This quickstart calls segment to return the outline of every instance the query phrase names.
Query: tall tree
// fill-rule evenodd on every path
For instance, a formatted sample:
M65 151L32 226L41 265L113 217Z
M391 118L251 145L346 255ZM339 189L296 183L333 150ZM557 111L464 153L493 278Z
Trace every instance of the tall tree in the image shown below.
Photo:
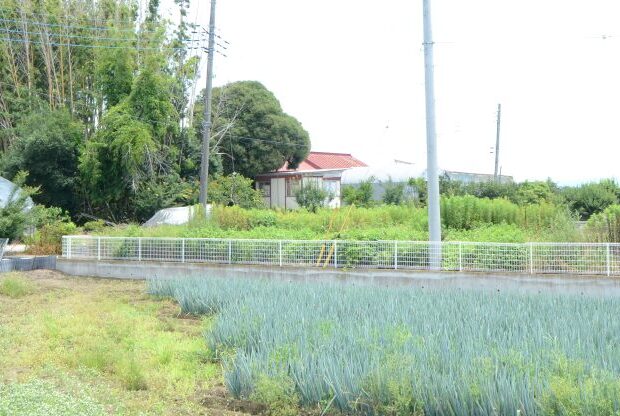
M24 182L28 185L40 187L40 192L33 197L36 202L49 206L57 206L72 212L76 211L80 201L77 183L79 150L83 140L84 128L80 122L74 120L66 109L65 110L39 111L32 113L21 120L16 130L16 140L8 153L2 158L3 174L8 177L13 177L20 171L26 171L30 173Z
M297 119L285 113L275 95L257 81L239 81L214 89L213 96L214 120L212 144L215 153L221 154L224 173L229 174L235 172L251 177L280 168L286 161L293 169L308 156L310 149L310 141L308 133ZM198 133L200 137L203 105L195 105L194 125L198 127Z

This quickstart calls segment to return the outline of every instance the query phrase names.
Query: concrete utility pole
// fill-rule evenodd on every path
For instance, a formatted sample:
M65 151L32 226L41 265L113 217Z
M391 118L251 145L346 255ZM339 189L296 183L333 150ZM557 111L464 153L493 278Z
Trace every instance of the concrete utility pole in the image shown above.
M501 104L502 103L498 104L497 117L496 137L495 156L494 181L499 182L501 178L501 173L498 177L499 158L500 138L501 109Z
M211 129L212 123L211 119L212 107L211 103L212 98L213 63L215 51L214 47L215 43L215 22L216 0L211 0L210 19L209 23L208 44L207 77L205 95L205 107L203 127L201 155L200 186L199 201L201 205L205 207L205 214L206 210L208 191L208 180L209 166L210 144Z
M430 263L431 269L436 270L441 267L442 254L441 253L441 225L439 195L439 183L437 157L435 114L434 77L433 48L431 17L430 0L423 0L424 51L425 71L426 125L427 147L427 179L428 207L429 241L431 242Z

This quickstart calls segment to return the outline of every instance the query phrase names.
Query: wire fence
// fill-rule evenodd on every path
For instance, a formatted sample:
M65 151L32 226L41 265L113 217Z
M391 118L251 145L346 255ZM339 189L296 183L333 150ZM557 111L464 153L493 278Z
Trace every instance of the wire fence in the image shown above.
M450 242L434 243L409 241L273 240L117 237L64 236L62 242L62 257L69 259L152 261L190 263L243 264L278 266L301 266L346 269L389 269L462 271L483 272L509 272L531 274L551 273L555 274L620 275L620 243L504 243ZM433 259L441 259L437 264Z

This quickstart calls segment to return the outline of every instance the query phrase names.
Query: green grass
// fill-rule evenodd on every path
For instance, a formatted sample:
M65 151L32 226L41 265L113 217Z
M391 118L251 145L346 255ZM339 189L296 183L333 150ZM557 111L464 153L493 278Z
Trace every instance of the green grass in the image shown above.
M156 415L195 414L204 410L195 398L196 392L220 382L220 368L206 359L208 352L201 336L210 321L180 315L177 305L168 300L152 298L144 294L144 283L83 278L69 278L54 274L50 277L36 279L36 290L26 297L0 299L0 349L11 354L0 354L0 383L6 394L26 398L45 380L43 391L49 393L51 414L65 414L65 408L58 403L79 403L83 400L97 403L105 409L104 414L129 415L149 414ZM24 274L11 277L30 286L35 286L32 279ZM84 387L78 389L68 388L68 379ZM0 416L12 415L14 410L6 411L1 404ZM88 391L86 396L76 395L76 391ZM22 413L28 415L28 407L23 407Z
M0 275L0 295L9 297L15 299L30 295L35 292L35 285L29 281L25 279L18 273L9 273L5 275Z
M84 391L74 394L64 392L52 383L48 381L36 379L25 383L0 384L0 416L102 416L106 415L104 406L92 398Z

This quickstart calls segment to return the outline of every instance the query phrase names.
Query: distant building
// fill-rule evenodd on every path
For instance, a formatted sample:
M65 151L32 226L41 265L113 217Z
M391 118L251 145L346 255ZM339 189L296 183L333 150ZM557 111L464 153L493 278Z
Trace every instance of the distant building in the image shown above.
M366 167L366 164L347 153L315 152L310 152L307 158L295 169L289 169L288 164L284 165L276 171L259 175L255 178L256 182L256 188L262 191L266 205L272 208L294 209L299 207L295 195L300 188L309 184L313 184L320 187L329 192L331 197L326 204L331 207L340 207L341 177L346 170L357 167Z
M458 181L464 183L475 183L492 182L496 180L493 174L475 173L468 172L450 171L445 170L441 172L443 176L450 180L454 181ZM499 183L513 183L514 181L512 176L503 175L499 175Z

